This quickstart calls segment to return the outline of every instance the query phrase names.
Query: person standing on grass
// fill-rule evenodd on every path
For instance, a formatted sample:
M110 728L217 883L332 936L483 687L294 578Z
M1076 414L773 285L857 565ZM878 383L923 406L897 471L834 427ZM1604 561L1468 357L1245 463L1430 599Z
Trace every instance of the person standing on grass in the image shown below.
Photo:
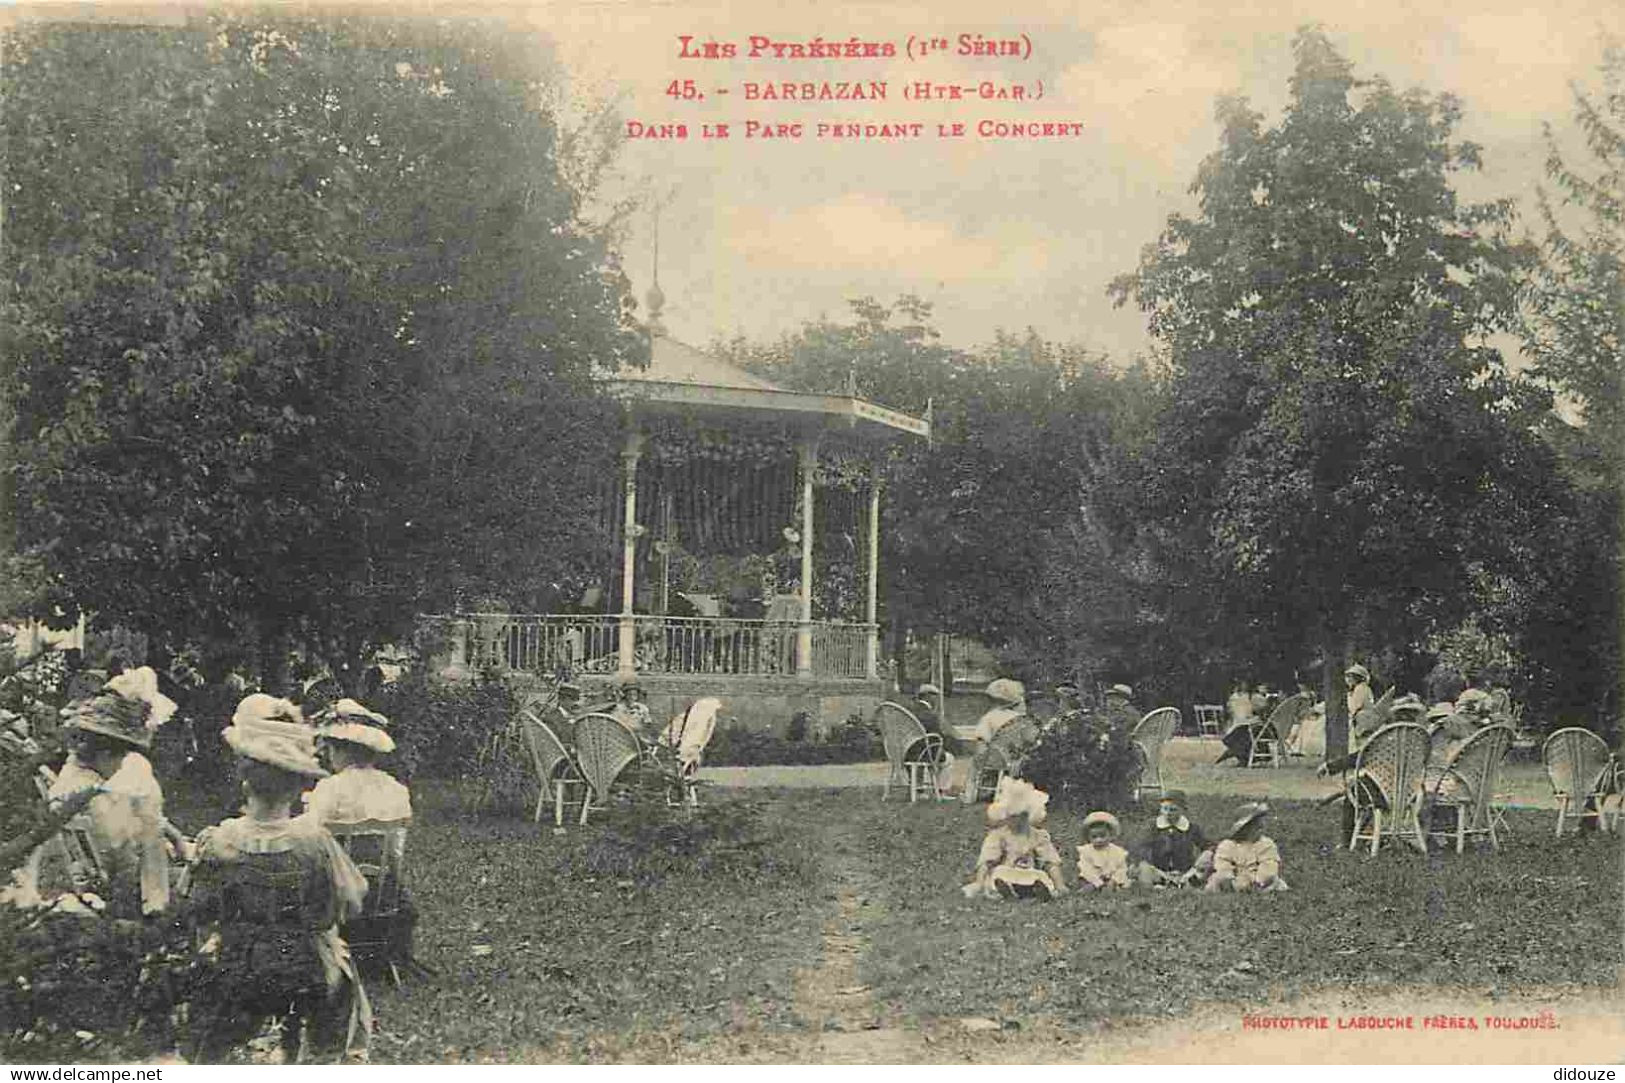
M1219 843L1214 852L1214 870L1205 887L1207 892L1280 892L1288 890L1288 885L1280 874L1281 858L1275 842L1263 834L1264 820L1270 810L1264 803L1242 805L1227 838Z
M1160 797L1158 814L1153 821L1148 838L1141 848L1137 874L1138 882L1143 886L1158 888L1202 885L1211 873L1213 861L1212 845L1186 814L1187 798L1182 790L1168 790Z
M1023 780L1007 777L1000 780L995 798L985 811L990 827L979 852L974 877L962 890L966 898L1035 898L1046 901L1067 891L1060 857L1048 832L1039 826L1046 820L1048 795Z
M1346 691L1347 716L1352 726L1360 712L1372 706L1375 701L1369 682L1370 674L1366 667L1357 663L1348 667L1344 672Z
M1113 814L1103 811L1095 811L1088 814L1083 822L1083 829L1088 842L1077 847L1077 867L1080 891L1089 892L1129 887L1128 852L1114 841L1120 833L1120 823Z
M222 737L235 755L246 799L244 815L205 830L198 839L198 860L191 874L191 897L205 942L200 952L205 966L194 998L187 1058L191 1063L217 1063L259 1033L269 1017L281 1022L283 1059L330 1063L364 1055L371 1028L371 1008L338 925L360 913L368 883L318 818L291 814L300 794L311 781L328 775L315 756L315 734L292 703L257 692L242 701Z

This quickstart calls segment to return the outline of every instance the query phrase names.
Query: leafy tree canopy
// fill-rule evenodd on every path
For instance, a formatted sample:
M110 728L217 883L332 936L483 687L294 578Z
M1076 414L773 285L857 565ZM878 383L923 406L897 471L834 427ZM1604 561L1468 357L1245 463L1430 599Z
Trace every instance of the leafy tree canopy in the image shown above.
M161 652L205 644L215 671L300 642L335 665L408 630L415 613L450 605L460 594L501 592L517 601L595 562L607 545L596 533L590 453L612 428L591 382L594 367L639 363L646 355L606 226L588 221L582 205L601 159L583 158L544 106L550 75L530 39L479 23L218 16L161 26L22 24L6 32L0 99L4 112L4 403L12 437L5 473L10 580L26 576L34 610L85 611L150 632Z

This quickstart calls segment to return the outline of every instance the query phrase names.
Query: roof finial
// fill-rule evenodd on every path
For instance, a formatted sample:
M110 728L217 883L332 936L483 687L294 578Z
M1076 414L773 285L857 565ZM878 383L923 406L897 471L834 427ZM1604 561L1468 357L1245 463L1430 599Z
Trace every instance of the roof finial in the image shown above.
M648 325L651 337L660 337L666 334L665 328L661 320L661 312L666 298L660 288L658 278L659 240L659 218L661 206L657 198L652 207L653 225L652 267L653 283L646 297L649 312Z

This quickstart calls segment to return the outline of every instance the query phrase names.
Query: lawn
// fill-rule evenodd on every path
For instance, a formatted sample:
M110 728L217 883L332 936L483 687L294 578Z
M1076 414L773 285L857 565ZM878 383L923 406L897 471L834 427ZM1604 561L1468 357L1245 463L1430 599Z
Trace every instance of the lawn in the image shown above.
M1322 989L1457 989L1480 1000L1544 990L1594 990L1615 985L1621 945L1619 847L1611 838L1551 839L1551 813L1513 812L1513 835L1500 852L1421 856L1404 849L1370 858L1336 848L1337 812L1305 803L1280 804L1269 828L1282 850L1292 892L1273 897L1213 897L1191 892L1129 892L1107 897L1067 896L1048 905L966 901L960 894L984 828L980 808L881 801L876 790L711 791L709 815L756 831L704 870L662 841L634 854L625 822L555 833L518 816L468 817L446 793L423 792L408 865L420 911L418 954L440 977L372 990L380 1023L374 1061L624 1061L824 1059L824 1031L882 1030L930 1036L908 1056L955 1060L984 1048L958 1024L969 1017L1006 1033L1090 1035L1100 1027L1184 1015L1204 1005L1253 1006ZM1196 796L1191 815L1213 833L1229 823L1233 799ZM1048 825L1065 854L1079 841L1078 817L1057 812Z

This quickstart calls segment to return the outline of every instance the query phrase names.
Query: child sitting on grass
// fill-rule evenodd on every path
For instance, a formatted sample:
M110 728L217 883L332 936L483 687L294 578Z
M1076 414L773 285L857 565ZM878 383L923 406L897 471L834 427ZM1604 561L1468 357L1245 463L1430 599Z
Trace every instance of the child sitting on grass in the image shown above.
M1045 821L1048 796L1023 780L1006 777L1000 780L995 795L986 812L991 827L982 844L973 881L962 888L966 898L1000 897L1049 899L1066 891L1060 857L1048 832L1038 827Z
M1152 823L1149 837L1141 850L1142 857L1137 870L1137 880L1143 886L1156 888L1201 886L1212 872L1213 858L1211 846L1200 829L1186 815L1187 796L1180 790L1168 790L1160 797L1158 814Z
M1090 812L1083 822L1083 828L1088 842L1077 847L1079 884L1080 891L1096 891L1111 888L1127 888L1130 884L1127 865L1128 852L1113 841L1120 834L1120 824L1115 816L1105 811Z
M1274 841L1263 834L1263 822L1269 811L1267 804L1260 803L1242 805L1228 837L1219 843L1214 853L1214 870L1205 887L1208 892L1230 891L1243 892L1253 891L1276 892L1288 890L1288 886L1280 874L1280 855Z

